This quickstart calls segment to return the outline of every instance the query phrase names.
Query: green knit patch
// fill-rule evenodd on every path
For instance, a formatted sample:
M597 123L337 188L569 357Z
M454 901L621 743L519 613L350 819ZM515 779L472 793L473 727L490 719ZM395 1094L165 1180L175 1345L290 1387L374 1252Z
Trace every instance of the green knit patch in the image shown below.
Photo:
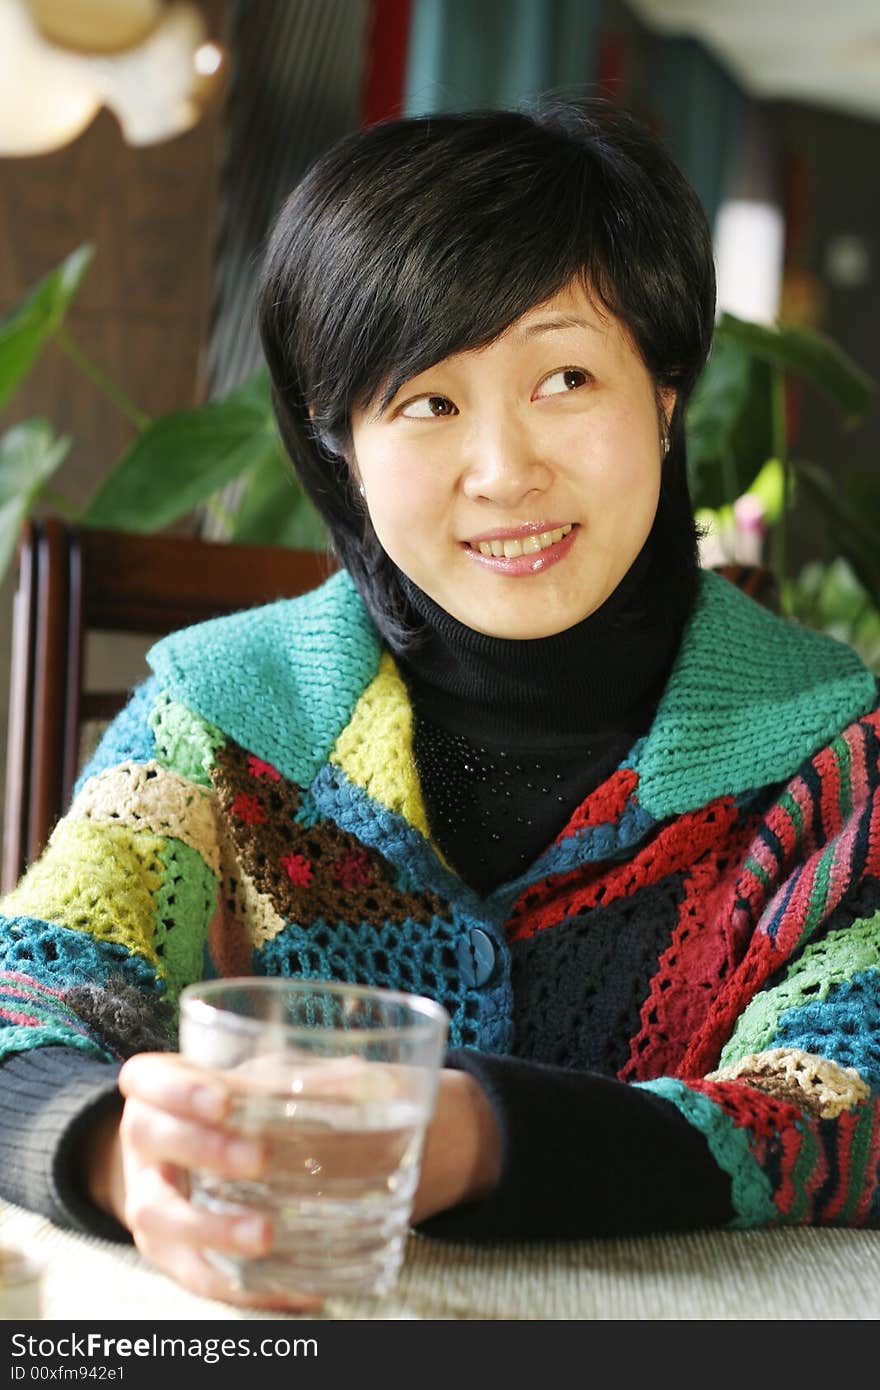
M748 1130L736 1126L730 1116L704 1093L693 1090L682 1081L669 1077L661 1077L650 1081L633 1083L670 1101L693 1127L704 1135L717 1165L731 1177L731 1202L737 1214L728 1225L732 1229L744 1229L779 1223L779 1217L770 1180L750 1148Z
M720 575L702 569L699 593L653 723L637 763L639 804L658 820L694 809L724 794L734 795L790 778L803 762L834 739L842 766L842 782L848 782L847 752L839 731L874 707L876 700L876 678L849 645L772 613Z
M16 1025L0 1029L0 1060L17 1053L31 1051L34 1047L56 1045L74 1048L107 1062L116 1060L111 1053L102 1048L91 1038L71 1028L58 1024L45 1025Z
M858 919L848 927L829 932L823 939L806 947L798 959L788 965L783 979L779 984L758 994L743 1011L731 1037L722 1051L720 1065L725 1066L747 1055L764 1051L774 1045L781 1017L794 1009L824 1000L834 987L846 984L862 971L880 968L880 911L869 918Z
M163 692L147 720L155 737L156 759L160 765L200 785L211 786L210 772L214 764L216 752L225 742L224 736L218 728Z
M154 941L155 950L167 973L166 997L175 1007L181 988L201 977L208 927L216 905L218 880L193 848L175 839L168 839L161 852L164 874L163 883L156 896L156 929Z
M223 730L228 737L266 761L299 786L309 786L344 729L361 694L376 674L382 647L377 632L350 576L342 569L317 588L302 595L220 617L170 634L150 649L146 659L169 694Z

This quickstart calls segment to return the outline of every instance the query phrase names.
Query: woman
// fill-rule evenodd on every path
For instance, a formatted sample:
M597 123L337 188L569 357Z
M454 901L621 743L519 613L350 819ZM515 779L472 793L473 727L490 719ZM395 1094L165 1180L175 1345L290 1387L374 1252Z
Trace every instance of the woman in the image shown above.
M178 989L209 970L346 978L433 995L451 1015L450 1043L413 1218L436 1236L574 1236L710 1226L877 1221L879 1053L870 1031L878 1011L878 696L876 680L847 646L778 619L717 575L701 571L686 478L684 410L710 350L715 305L711 239L699 201L660 145L622 110L591 102L392 122L346 137L312 167L278 217L265 263L259 317L281 431L300 478L324 517L343 568L316 592L172 634L149 653L153 673L106 735L47 851L5 903L6 931L5 1193L69 1225L125 1236L180 1283L215 1297L252 1301L224 1284L204 1250L262 1251L272 1238L264 1220L197 1212L184 1199L186 1168L255 1174L264 1156L223 1129L229 1097L168 1052Z

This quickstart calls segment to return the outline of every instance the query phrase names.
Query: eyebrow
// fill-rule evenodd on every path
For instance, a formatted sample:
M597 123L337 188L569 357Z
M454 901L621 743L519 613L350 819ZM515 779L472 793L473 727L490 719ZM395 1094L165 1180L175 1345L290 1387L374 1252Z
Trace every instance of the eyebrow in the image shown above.
M587 328L598 333L602 333L600 329L592 322L580 316L561 314L517 328L514 332L514 336L525 338L529 338L543 333L570 328Z

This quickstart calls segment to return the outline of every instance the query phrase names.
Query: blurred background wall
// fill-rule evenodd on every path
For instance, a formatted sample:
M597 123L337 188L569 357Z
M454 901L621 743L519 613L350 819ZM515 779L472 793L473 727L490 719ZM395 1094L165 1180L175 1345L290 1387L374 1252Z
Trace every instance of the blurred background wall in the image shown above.
M880 374L878 256L880 242L880 19L875 0L841 0L832 10L815 0L452 0L197 0L211 33L227 49L228 77L223 94L191 131L164 142L133 149L105 109L75 141L47 155L0 159L0 315L12 309L31 285L83 241L95 242L95 260L68 322L72 333L143 411L152 416L222 395L251 372L259 361L251 294L265 231L285 194L314 157L348 129L391 116L516 103L541 94L602 94L630 107L664 138L701 197L715 231L720 307L771 324L777 317L826 330L872 375ZM54 346L49 348L3 415L2 426L39 414L76 441L53 483L54 491L80 506L130 442L132 427ZM789 397L795 442L834 469L877 468L880 408L875 400L859 431L848 437L820 395ZM140 678L144 644L107 639L89 654L90 681ZM12 576L0 589L0 731L6 726ZM790 539L795 564L822 543L807 518ZM182 528L211 535L211 518L198 513ZM6 750L0 737L0 780Z

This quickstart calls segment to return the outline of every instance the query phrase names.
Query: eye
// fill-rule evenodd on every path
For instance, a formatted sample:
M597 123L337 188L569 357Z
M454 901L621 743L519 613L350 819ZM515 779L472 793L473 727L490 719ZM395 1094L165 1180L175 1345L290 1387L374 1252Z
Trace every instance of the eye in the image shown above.
M537 398L562 394L576 390L586 384L589 379L589 375L585 370L574 367L567 367L551 374L542 381L536 394Z
M457 409L448 398L438 395L425 395L409 402L401 409L400 414L406 418L413 419L421 419L440 418L457 414Z

